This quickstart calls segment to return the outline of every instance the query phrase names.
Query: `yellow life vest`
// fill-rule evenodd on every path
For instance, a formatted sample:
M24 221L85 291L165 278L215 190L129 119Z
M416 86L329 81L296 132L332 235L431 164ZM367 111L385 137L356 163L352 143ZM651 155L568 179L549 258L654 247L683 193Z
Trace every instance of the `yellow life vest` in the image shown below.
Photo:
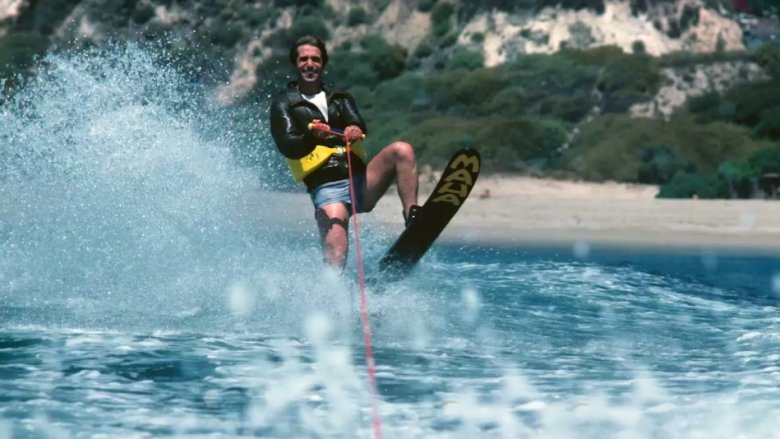
M334 147L330 147L322 145L317 145L310 154L298 159L287 159L287 161L293 176L297 182L303 181L304 178L323 165L324 165L328 158L335 154L346 154L346 148L342 146ZM351 151L359 157L365 162L367 155L360 139L351 144Z

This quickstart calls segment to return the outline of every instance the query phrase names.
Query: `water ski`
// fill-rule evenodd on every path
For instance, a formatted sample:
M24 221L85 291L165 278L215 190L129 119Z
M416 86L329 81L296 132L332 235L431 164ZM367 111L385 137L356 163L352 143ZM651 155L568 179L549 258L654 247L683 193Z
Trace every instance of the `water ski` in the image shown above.
M383 283L400 280L408 274L430 247L466 200L473 188L480 171L480 154L475 150L467 148L456 152L450 160L432 193L422 207L417 217L403 232L380 261L378 280Z

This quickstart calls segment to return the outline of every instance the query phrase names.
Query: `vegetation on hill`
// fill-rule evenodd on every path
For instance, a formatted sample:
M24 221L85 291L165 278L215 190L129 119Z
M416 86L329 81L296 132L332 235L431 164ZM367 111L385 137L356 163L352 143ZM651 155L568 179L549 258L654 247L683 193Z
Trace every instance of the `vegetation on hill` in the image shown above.
M375 150L399 137L414 143L420 162L436 166L458 147L473 146L482 152L486 171L529 173L599 181L612 180L663 185L662 197L757 197L767 174L780 173L780 43L765 45L751 52L696 55L681 53L660 57L648 56L638 42L632 55L610 46L587 50L564 50L551 55L529 55L486 69L482 53L457 46L458 25L480 11L492 8L509 12L557 4L574 9L604 10L604 0L545 0L462 2L456 7L446 0L418 0L417 9L431 14L431 31L412 52L386 41L378 32L332 46L327 78L334 88L344 89L354 94L369 124L368 150ZM286 56L289 45L301 34L316 34L329 41L335 25L356 26L373 22L388 2L376 2L369 8L354 6L341 15L322 0L277 0L262 3L221 0L183 2L189 13L165 22L155 19L157 0L121 0L89 12L117 38L150 41L173 50L188 68L201 73L200 81L225 82L242 42L264 31L264 49L270 52L258 69L258 83L239 105L265 112L268 96L284 84L291 70ZM662 68L701 65L736 60L759 63L772 79L744 84L722 93L712 92L691 99L667 120L631 117L630 106L652 100L663 83ZM39 0L19 16L0 40L0 75L5 93L10 94L44 51L100 42L62 42L54 33L81 2L77 0ZM280 17L282 7L293 11L291 27L271 27ZM631 0L631 7L640 12L660 3ZM708 5L730 9L731 1L708 0ZM679 26L686 27L693 18L681 16ZM479 33L470 38L479 43Z

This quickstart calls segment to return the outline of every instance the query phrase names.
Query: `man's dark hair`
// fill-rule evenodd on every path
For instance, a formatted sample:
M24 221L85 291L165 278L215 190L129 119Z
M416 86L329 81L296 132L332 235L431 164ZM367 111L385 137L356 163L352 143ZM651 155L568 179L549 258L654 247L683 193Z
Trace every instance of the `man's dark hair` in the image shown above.
M309 45L317 47L321 52L323 67L328 63L328 57L327 50L323 41L316 37L311 35L307 35L298 39L295 43L290 49L289 55L289 59L292 64L295 65L297 64L298 48L303 45Z

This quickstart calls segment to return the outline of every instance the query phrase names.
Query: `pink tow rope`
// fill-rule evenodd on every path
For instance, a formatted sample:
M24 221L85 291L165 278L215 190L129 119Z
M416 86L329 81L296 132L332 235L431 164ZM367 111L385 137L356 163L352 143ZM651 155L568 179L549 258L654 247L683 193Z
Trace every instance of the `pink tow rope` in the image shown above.
M364 338L365 354L369 381L372 397L372 422L375 439L381 439L381 419L375 373L376 366L373 355L371 331L365 287L363 264L360 242L359 226L356 203L356 194L353 177L353 169L351 161L351 142L343 132L330 129L327 125L314 122L309 124L309 129L315 129L344 137L347 156L352 215L354 224L355 249L361 300L360 312Z

